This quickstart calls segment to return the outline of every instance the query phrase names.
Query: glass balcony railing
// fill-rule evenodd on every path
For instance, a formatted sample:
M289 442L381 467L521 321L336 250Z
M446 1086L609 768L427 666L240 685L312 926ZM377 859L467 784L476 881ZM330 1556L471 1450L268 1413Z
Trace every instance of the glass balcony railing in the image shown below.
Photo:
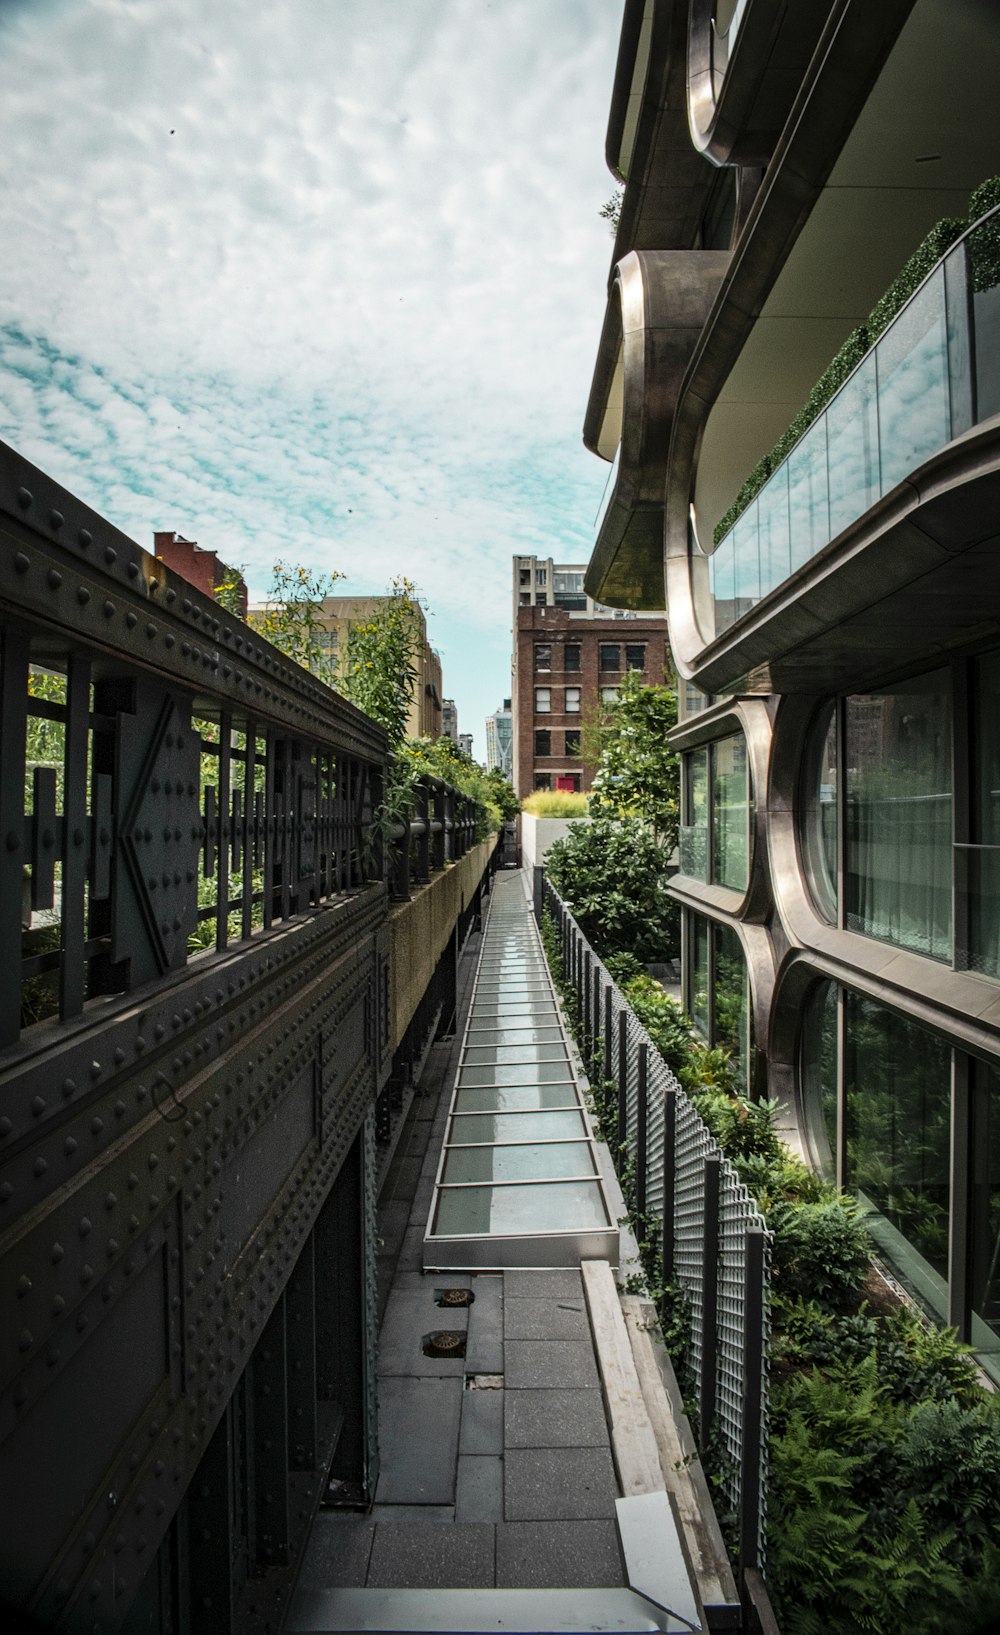
M709 562L716 636L733 624L913 471L958 435L1000 411L1000 207L969 229L932 271L718 545Z

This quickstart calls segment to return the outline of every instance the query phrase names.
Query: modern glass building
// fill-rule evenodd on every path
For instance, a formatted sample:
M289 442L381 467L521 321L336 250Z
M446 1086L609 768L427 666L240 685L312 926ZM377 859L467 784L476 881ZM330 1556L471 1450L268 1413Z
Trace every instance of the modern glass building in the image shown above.
M684 997L703 1035L730 1050L747 1092L782 1099L787 1134L814 1166L861 1199L883 1258L936 1315L956 1324L1000 1377L1000 209L1000 130L994 112L1000 60L1000 11L983 0L830 0L804 8L763 0L722 7L713 0L626 0L606 157L626 181L584 439L611 469L584 589L603 604L665 610L681 691L682 831L674 893L684 912Z

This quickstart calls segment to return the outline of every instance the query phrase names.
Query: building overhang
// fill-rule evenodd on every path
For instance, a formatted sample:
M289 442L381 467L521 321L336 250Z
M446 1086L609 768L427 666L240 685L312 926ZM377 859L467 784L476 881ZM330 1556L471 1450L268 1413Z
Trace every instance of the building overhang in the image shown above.
M920 468L700 652L690 677L707 692L783 692L832 693L847 687L857 690L921 663L927 669L954 648L996 637L1000 587L1000 415L958 438Z
M584 428L584 444L599 457L616 460L585 581L587 593L604 604L650 611L664 608L663 559L663 514L666 461L673 419L685 372L730 259L727 251L630 251L615 268Z
M828 14L828 8L817 4L788 4L782 0L691 0L687 53L687 87L690 134L695 147L718 164L766 165L782 130Z

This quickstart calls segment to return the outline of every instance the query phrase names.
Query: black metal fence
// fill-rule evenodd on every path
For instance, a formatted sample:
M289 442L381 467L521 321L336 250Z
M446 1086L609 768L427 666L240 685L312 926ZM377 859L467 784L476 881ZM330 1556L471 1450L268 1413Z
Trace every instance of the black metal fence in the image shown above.
M585 1051L617 1089L617 1139L633 1167L636 1209L656 1222L665 1278L675 1277L686 1294L690 1317L689 1358L694 1380L700 1445L718 1449L723 1492L738 1520L740 1576L763 1565L766 1519L768 1290L770 1241L763 1216L550 882L543 876L535 905L548 908L559 931L564 978L577 994Z
M414 787L412 811L395 826L391 842L389 874L390 892L395 900L408 901L413 887L429 883L432 873L463 857L475 843L481 809L476 801L437 777L428 774L420 778Z

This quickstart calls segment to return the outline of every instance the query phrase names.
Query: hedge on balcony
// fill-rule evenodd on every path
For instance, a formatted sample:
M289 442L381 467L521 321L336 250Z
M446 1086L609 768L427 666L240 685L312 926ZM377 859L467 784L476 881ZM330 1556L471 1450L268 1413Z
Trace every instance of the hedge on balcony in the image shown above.
M761 458L714 529L713 540L717 546L785 458L934 266L961 235L983 215L1000 203L1000 176L983 181L971 195L968 219L946 218L935 225L870 312L868 318L851 332L811 391L807 401L772 449ZM976 242L973 252L973 283L975 290L990 288L1000 279L1000 218Z

